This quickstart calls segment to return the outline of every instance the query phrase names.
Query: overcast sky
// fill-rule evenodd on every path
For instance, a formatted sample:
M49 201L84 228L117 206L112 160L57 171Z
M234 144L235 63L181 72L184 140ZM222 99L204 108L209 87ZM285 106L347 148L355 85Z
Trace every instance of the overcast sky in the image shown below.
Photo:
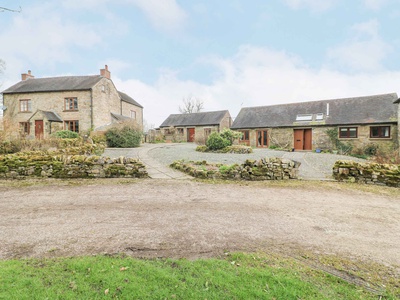
M234 118L242 107L255 106L396 92L400 91L400 0L177 0L12 0L0 1L0 7L23 10L19 13L0 12L0 58L6 62L6 69L0 80L2 90L20 81L20 74L29 70L37 77L49 77L67 75L95 75L107 64L116 87L132 97L144 106L145 121L157 127L170 113L179 113L178 108L184 98L191 96L204 100L205 111L228 109Z

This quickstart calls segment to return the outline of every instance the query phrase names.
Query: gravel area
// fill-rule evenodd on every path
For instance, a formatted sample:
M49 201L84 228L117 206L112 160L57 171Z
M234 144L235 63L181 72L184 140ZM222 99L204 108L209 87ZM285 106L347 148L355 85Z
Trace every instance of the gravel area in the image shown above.
M297 161L301 163L299 170L299 178L307 180L330 180L332 175L332 168L336 160L349 160L364 161L353 157L339 155L309 152L295 152L279 151L267 149L253 149L253 153L249 154L230 154L208 153L203 153L195 151L197 145L192 143L182 143L180 144L162 144L154 145L144 144L138 149L107 149L104 155L113 157L122 155L132 157L137 157L138 150L142 151L147 148L147 156L151 159L165 166L167 166L176 160L186 160L201 161L205 160L210 163L222 163L227 164L242 163L247 159L253 159L257 160L264 157L274 157L285 158Z

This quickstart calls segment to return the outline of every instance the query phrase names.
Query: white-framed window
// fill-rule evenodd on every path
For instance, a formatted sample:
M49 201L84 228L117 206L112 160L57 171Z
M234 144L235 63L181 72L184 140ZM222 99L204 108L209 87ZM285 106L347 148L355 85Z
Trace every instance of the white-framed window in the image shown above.
M132 119L136 119L136 111L132 110L130 112L130 116Z
M316 116L315 120L323 120L324 118L324 114L322 113L317 113Z
M32 103L31 99L21 99L19 103L20 105L20 112L31 112L32 110Z
M296 121L312 121L312 119L313 115L311 114L298 114L296 117Z

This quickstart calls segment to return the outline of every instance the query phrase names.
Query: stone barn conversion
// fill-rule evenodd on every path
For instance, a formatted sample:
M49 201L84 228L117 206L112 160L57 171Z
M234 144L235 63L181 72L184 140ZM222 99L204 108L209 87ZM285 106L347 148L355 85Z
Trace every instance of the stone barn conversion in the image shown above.
M219 132L223 129L231 127L231 117L228 110L224 110L222 111L217 111L193 113L181 114L171 114L160 126L161 133L164 135L167 141L182 142L180 141L191 142L205 143L209 135L214 131Z
M326 130L336 128L338 141L349 143L356 148L362 148L373 143L384 148L398 148L399 138L398 126L400 119L399 99L396 93L387 94L350 98L326 100L257 107L242 108L230 129L241 131L243 135L241 142L254 147L266 147L275 146L288 149L300 150L331 149L333 144Z
M4 114L4 129L14 131L31 138L45 138L55 131L66 129L80 133L87 133L91 130L101 130L114 122L125 120L134 120L141 129L143 125L143 107L127 94L117 91L111 79L111 74L107 66L100 70L100 75L82 76L69 76L45 78L35 78L30 71L22 75L22 81L3 91Z

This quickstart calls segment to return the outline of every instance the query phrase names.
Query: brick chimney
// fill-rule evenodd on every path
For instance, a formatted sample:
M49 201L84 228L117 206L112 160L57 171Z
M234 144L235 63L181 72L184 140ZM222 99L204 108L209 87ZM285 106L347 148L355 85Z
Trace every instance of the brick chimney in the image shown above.
M111 74L109 70L108 71L108 67L106 64L104 69L100 69L100 75L106 78L111 79Z
M31 73L31 70L28 70L28 73L22 73L21 76L22 81L24 81L28 79L35 78Z

